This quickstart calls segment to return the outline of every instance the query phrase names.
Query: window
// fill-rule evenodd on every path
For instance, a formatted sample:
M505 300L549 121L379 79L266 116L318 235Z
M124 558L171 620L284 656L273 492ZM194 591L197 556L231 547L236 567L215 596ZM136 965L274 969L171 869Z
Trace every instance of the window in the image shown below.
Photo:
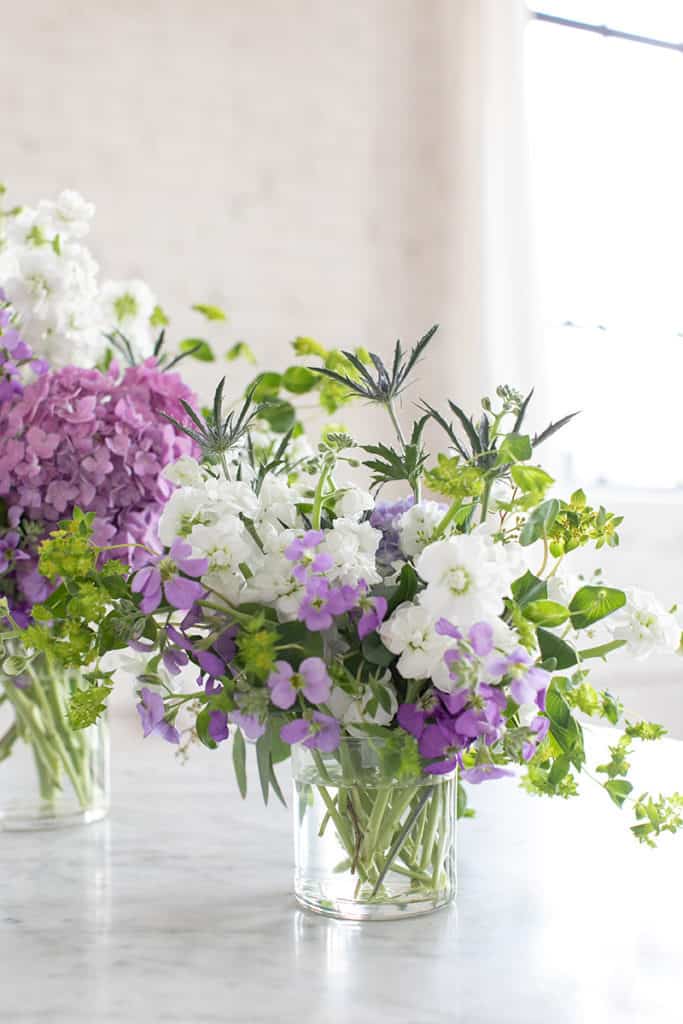
M683 489L683 52L532 19L527 30L526 57L532 184L536 225L537 284L543 320L543 380L555 413L583 409L570 431L557 435L555 472L568 483L578 478L620 486ZM537 1L547 15L606 25L620 31L683 44L683 4L676 0L574 0L562 3Z

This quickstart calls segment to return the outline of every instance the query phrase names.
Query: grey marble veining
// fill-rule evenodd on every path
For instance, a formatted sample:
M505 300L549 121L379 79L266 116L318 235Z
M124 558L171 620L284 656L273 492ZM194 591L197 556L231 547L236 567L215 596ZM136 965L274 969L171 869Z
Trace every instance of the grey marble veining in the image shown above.
M109 821L85 829L36 835L0 833L0 1020L5 1024L147 1024L254 1024L296 1021L419 1024L442 1020L452 1024L679 1024L683 1018L683 839L673 838L655 852L637 847L628 834L625 818L598 791L583 803L561 804L527 797L508 781L479 787L477 819L460 827L458 907L413 921L367 924L336 922L298 910L291 894L291 838L289 814L277 805L265 811L255 791L244 805L237 794L226 752L197 751L183 768L154 737L142 744L129 721L114 722L114 810ZM683 789L683 748L672 742L646 750L642 768L657 789Z

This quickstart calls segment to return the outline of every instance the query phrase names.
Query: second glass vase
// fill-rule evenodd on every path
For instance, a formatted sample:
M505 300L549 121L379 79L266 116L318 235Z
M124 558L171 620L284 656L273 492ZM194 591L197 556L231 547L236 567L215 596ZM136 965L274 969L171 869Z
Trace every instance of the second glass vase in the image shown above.
M72 731L67 720L67 703L73 692L84 685L80 671L59 671L46 656L33 663L19 676L0 675L0 830L47 829L95 822L107 814L109 802L109 743L107 722L103 720L85 730Z

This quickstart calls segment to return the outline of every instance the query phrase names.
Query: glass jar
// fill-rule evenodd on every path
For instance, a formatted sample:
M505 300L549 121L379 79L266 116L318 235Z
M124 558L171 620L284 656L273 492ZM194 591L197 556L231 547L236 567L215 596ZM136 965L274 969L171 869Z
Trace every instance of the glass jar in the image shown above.
M343 738L337 751L328 754L298 744L292 751L294 798L293 802L295 849L295 895L300 904L315 912L352 920L392 919L429 913L452 902L456 892L456 775L430 775L417 771L406 775L405 766L396 763L395 746L390 740L372 738Z
M67 717L67 705L72 694L86 685L79 670L58 671L47 656L41 656L15 677L0 673L0 829L20 830L55 828L94 822L107 815L109 800L109 740L107 722L102 719L95 725L77 732L70 728Z

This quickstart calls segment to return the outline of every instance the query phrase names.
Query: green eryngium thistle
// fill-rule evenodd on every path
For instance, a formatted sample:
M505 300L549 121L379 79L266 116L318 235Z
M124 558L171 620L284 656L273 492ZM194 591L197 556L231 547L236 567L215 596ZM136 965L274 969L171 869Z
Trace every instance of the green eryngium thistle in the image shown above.
M161 414L197 443L201 447L203 458L219 460L227 477L226 453L237 445L248 433L249 428L254 419L258 417L264 407L253 403L253 390L248 393L240 410L232 411L223 418L223 393L225 382L224 377L216 389L210 414L202 418L185 400L180 399L181 405L194 424L194 428L186 426L167 414Z

